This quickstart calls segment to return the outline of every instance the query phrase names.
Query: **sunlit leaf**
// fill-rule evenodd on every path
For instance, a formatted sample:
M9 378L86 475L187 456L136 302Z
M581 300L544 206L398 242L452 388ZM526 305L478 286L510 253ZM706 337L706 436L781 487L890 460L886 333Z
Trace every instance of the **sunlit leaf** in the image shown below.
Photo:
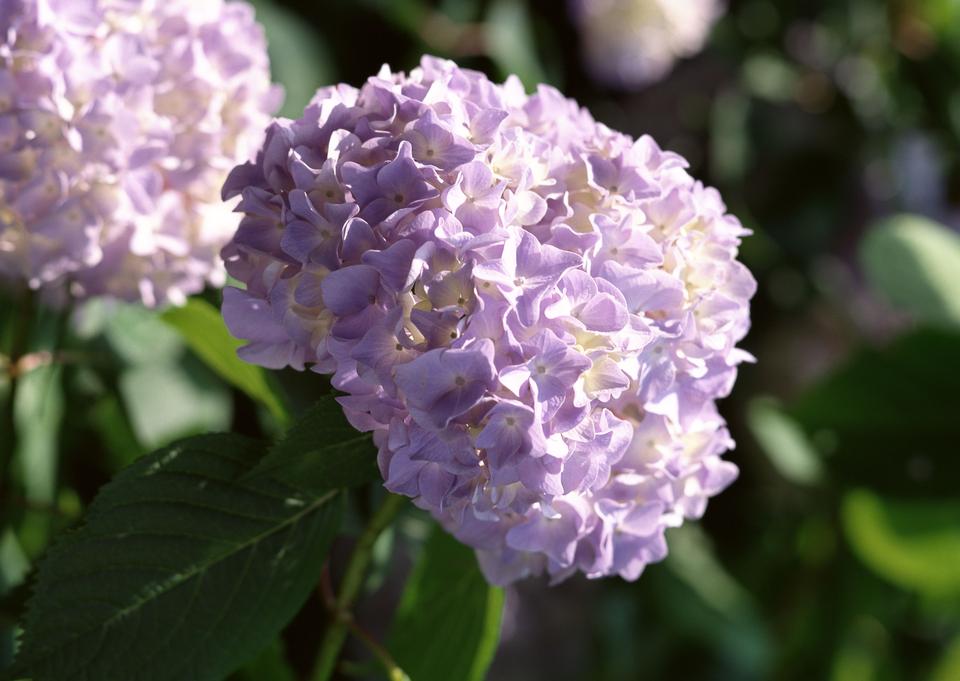
M224 387L202 371L203 366L192 366L187 362L167 364L145 364L129 368L121 375L119 387L134 431L142 444L148 448L163 446L177 438L205 432L226 430L230 425L232 406L229 393Z
M758 398L748 406L747 421L753 435L778 471L787 479L800 484L815 484L823 478L823 472L819 457L802 428L769 399Z
M270 0L253 0L257 21L263 25L265 31L272 75L273 79L284 87L284 103L279 115L292 118L300 118L303 110L318 88L332 84L334 75L331 66L331 60L324 43L322 35L311 29L308 22L291 11Z
M705 533L696 525L687 524L668 533L670 551L664 565L672 580L661 574L657 585L669 585L666 592L659 594L669 610L678 610L671 615L683 620L684 629L702 638L706 644L717 647L732 666L751 676L761 677L770 662L770 646L769 635L749 592L719 562Z
M895 306L908 312L916 319L927 322L956 326L960 325L960 236L937 223L917 215L901 215L886 220L873 228L867 235L861 246L861 260L871 284Z
M62 383L62 366L46 365L24 374L20 379L17 393L16 416L17 440L17 463L20 469L21 483L25 495L31 500L43 503L51 503L55 500L58 462L58 438L65 407Z
M263 369L243 361L235 354L243 342L230 335L220 314L213 306L201 299L193 298L183 307L170 309L164 313L163 320L176 329L194 353L210 368L222 378L265 406L281 424L286 424L288 417L280 398L272 388Z
M479 570L474 552L438 527L423 547L421 556L408 582L391 629L389 648L400 667L415 681L483 681L499 641L503 594L502 589L489 585Z
M960 501L895 501L886 500L869 491L861 489L848 493L843 502L843 524L848 539L857 556L877 574L907 590L922 592L935 597L960 593L960 570L955 569L960 563Z
M81 316L89 327L86 332L93 334L102 330L114 352L128 364L132 365L174 362L182 355L184 343L177 332L162 321L156 314L138 306L122 304L111 301L96 300L86 305Z
M489 53L504 75L513 74L518 76L528 90L547 80L536 52L530 15L525 3L514 0L495 0L490 6L487 16L487 36Z
M938 663L931 676L929 681L955 681L960 678L960 636L958 636L947 649L942 658Z

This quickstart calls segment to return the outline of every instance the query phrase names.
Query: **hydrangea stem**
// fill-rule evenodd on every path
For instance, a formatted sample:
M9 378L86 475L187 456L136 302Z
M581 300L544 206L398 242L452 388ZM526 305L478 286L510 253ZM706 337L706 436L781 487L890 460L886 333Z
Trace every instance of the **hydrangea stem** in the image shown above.
M377 538L390 524L406 502L406 497L390 494L374 515L358 540L348 564L335 604L332 620L321 645L312 676L312 681L328 681L332 675L342 647L350 629L351 614L350 609L358 595L363 584Z

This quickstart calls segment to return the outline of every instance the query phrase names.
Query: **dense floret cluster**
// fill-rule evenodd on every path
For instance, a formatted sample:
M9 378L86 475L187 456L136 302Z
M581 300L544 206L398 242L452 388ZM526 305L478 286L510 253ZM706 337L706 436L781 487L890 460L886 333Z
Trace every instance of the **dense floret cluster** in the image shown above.
M50 297L107 295L154 305L183 302L187 294L201 290L206 280L223 283L220 250L237 228L237 219L218 197L229 168L253 158L282 94L270 85L265 39L249 4L208 0L4 0L0 6L0 278L44 289Z
M532 574L638 577L645 565L666 555L665 529L703 514L707 500L735 479L737 468L720 458L733 444L713 402L729 392L745 353L734 347L747 330L754 279L736 257L744 227L726 211L717 192L691 179L680 156L661 150L648 136L635 141L595 122L587 112L548 86L529 96L514 77L501 86L445 60L426 58L407 76L384 69L359 90L343 85L320 90L299 121L276 120L256 162L235 168L223 190L226 197L241 196L242 226L224 253L228 271L247 287L225 289L223 314L233 334L249 341L240 354L254 364L329 372L347 416L358 429L373 432L385 485L432 512L458 539L476 548L487 578L501 584Z
M580 28L582 48L587 67L596 78L611 85L628 88L641 86L660 79L668 73L677 59L694 55L702 49L716 21L722 14L721 0L570 0L573 13Z

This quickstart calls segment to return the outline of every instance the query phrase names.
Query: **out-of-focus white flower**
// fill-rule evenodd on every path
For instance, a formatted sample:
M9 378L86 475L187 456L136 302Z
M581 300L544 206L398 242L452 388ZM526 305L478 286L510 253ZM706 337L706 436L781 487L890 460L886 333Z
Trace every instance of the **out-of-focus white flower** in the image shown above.
M571 5L580 28L583 51L588 68L595 77L609 84L628 88L641 86L660 79L667 74L677 59L693 55L702 49L714 24L722 13L723 7L719 0L572 0Z

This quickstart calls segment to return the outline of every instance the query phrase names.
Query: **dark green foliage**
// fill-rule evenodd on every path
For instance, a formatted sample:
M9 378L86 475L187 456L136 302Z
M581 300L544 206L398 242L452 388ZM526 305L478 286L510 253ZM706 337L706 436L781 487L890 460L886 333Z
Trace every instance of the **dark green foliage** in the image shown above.
M249 474L250 478L272 476L298 489L316 493L334 486L351 487L375 480L380 476L376 466L376 451L368 434L359 433L347 421L334 397L325 395L294 425Z
M816 446L828 453L826 463L837 481L845 485L866 486L879 492L903 496L956 496L960 477L960 460L955 449L943 446L947 442L960 442L960 421L957 410L957 387L960 383L957 359L960 352L960 333L947 330L924 329L913 332L880 349L865 348L829 377L815 386L793 405L790 413L804 428Z
M413 681L482 681L495 652L500 635L500 626L504 595L501 589L488 584L479 570L474 552L458 542L440 528L435 527L408 582L392 627L389 648L399 665Z
M17 667L38 681L211 680L221 678L264 647L297 611L317 581L327 549L338 526L342 506L336 489L312 496L270 479L243 479L264 453L261 444L235 435L211 435L184 440L139 460L103 489L90 508L84 526L60 539L41 564L25 621Z

